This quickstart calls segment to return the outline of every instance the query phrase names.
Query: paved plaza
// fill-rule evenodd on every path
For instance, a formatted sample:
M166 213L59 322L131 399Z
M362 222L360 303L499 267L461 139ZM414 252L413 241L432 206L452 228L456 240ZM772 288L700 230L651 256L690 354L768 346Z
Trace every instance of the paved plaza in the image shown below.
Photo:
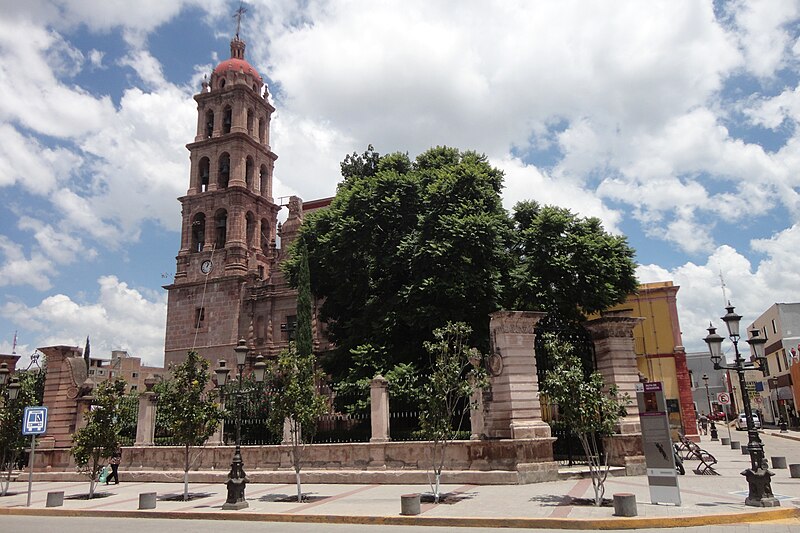
M34 482L30 509L26 507L27 483L21 480L11 484L12 495L0 499L0 514L53 514L65 516L98 515L131 517L225 519L263 521L394 524L493 527L545 527L583 529L636 527L643 528L755 522L767 520L794 520L800 527L800 479L792 479L788 469L773 469L772 490L781 503L779 508L760 509L743 505L748 486L741 474L749 465L749 457L703 435L701 445L717 458L716 475L697 475L691 471L698 461L686 461L687 474L680 477L681 506L651 504L646 476L610 477L606 483L606 497L623 492L636 494L638 517L615 517L613 508L579 504L574 500L594 497L590 479L573 479L526 485L445 485L442 491L449 494L448 502L436 505L422 502L419 516L400 516L401 496L410 493L426 493L431 489L423 485L336 484L305 484L302 491L310 497L307 503L288 502L296 493L295 484L248 484L246 494L249 507L238 511L222 511L226 493L224 484L190 484L190 491L195 497L191 502L173 501L182 493L183 485L176 483L127 482L124 470L119 485L97 486L102 497L90 500L72 498L88 493L88 482ZM762 434L767 456L784 456L788 464L800 463L800 435L781 436L778 431L768 429ZM139 493L157 492L158 498L156 510L138 510ZM65 491L64 506L45 508L47 492ZM747 433L732 431L733 439L746 442ZM720 437L727 437L727 429L720 428Z

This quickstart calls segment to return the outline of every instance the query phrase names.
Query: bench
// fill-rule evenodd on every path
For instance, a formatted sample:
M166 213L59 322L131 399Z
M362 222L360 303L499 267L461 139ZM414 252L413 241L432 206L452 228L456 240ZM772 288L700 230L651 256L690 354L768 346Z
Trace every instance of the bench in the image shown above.
M680 443L675 443L676 450L677 450L683 460L697 459L702 460L701 456L703 451L698 444L686 438L684 434L679 434Z
M698 456L700 463L697 468L693 471L699 475L720 475L713 467L717 462L716 458L712 454L705 450L700 449Z

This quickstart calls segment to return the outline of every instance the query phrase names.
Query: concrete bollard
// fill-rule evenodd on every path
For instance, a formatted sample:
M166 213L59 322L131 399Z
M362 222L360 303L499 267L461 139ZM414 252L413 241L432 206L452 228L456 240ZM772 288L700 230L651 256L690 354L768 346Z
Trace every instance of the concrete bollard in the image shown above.
M46 507L58 507L63 506L64 498L64 491L56 491L52 492L47 492Z
M738 441L731 441L730 444L732 450L740 449L740 442Z
M421 511L420 508L420 493L413 493L411 494L407 494L401 495L401 515L419 515Z
M614 516L633 517L638 515L635 494L629 493L618 493L613 494Z
M790 474L791 478L800 478L800 464L790 464L789 466Z
M773 469L787 469L787 462L786 457L782 456L771 456L772 465Z
M721 444L726 446L730 445L731 440L730 439L729 437L722 437L721 440Z
M157 496L157 492L149 492L145 493L139 493L139 503L138 510L154 509L156 508Z

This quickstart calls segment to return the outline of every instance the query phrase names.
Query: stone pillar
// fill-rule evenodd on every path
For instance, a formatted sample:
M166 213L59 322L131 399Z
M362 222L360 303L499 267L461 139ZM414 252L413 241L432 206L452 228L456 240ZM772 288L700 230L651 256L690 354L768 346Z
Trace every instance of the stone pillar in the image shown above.
M488 361L490 377L491 402L487 407L485 417L485 431L488 438L510 438L515 439L538 438L549 438L551 434L549 424L542 422L534 345L536 324L545 314L540 312L518 311L498 311L490 315L490 333L494 350Z
M63 448L69 448L72 444L72 435L77 428L76 423L80 417L77 411L76 399L81 395L81 388L88 376L85 360L82 357L82 350L77 347L59 345L39 348L47 360L43 403L48 409L48 426L45 435L39 438L37 446Z
M683 431L686 436L690 436L697 437L697 424L691 388L691 382L686 359L686 353L683 346L676 346L673 351L676 370L676 378L678 386L681 417L683 427Z
M627 467L629 476L635 473L644 473L644 464L640 422L637 412L635 387L639 380L639 376L634 347L633 328L644 319L639 317L631 317L629 311L611 311L602 313L600 318L589 321L583 324L591 334L594 342L597 369L602 375L606 386L616 385L620 397L628 393L631 403L626 407L627 415L620 418L615 430L615 434L604 440L610 464Z
M377 374L370 384L371 416L371 437L370 442L387 442L390 440L389 433L389 405L388 382L383 376Z
M154 446L154 438L156 414L156 395L152 390L155 380L149 377L144 380L146 390L139 395L139 402L135 446Z
M470 440L480 440L485 437L486 433L484 413L483 394L483 389L474 387L474 382L473 384L473 391L470 397L470 425L471 429Z
M225 421L222 417L216 430L208 440L208 445L213 446L221 446L225 445L224 438L224 433ZM225 410L225 404L221 389L218 388L220 409Z

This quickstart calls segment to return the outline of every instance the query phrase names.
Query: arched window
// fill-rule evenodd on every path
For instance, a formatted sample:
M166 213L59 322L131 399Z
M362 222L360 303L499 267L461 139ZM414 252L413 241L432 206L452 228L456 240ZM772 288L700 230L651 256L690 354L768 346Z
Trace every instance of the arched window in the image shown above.
M223 115L222 132L224 134L228 134L231 132L232 122L232 109L230 106L226 106L223 111Z
M257 84L254 83L252 87L254 91L254 92L258 93L258 89Z
M223 153L220 157L219 161L218 172L218 188L223 189L228 187L230 176L230 157L228 153Z
M220 249L225 247L227 236L227 211L220 209L215 216L215 249Z
M246 159L246 167L245 176L246 186L248 190L253 190L253 182L254 166L254 162L252 157L248 156Z
M204 157L200 159L198 170L198 188L199 192L205 192L208 190L210 173L210 161L208 157Z
M252 109L248 109L247 112L247 131L248 135L253 136L255 135L254 126L254 114Z
M252 212L248 212L246 215L246 238L247 248L250 249L254 246L254 238L256 222L255 223L255 218Z
M226 82L225 78L221 78L220 81L220 89L224 88L226 83Z
M266 165L261 165L260 170L260 177L259 175L260 184L259 184L262 197L263 196L267 196L268 174Z
M267 143L266 142L265 134L266 130L266 119L263 117L259 119L258 123L258 127L259 129L258 134L259 142L263 144Z
M206 138L211 138L213 134L214 122L214 114L213 110L209 110L206 114Z
M199 252L204 249L206 217L203 213L198 213L193 217L191 225L191 252Z
M269 223L266 218L262 218L260 222L260 243L261 249L263 253L267 253L269 251L270 239L270 228Z

